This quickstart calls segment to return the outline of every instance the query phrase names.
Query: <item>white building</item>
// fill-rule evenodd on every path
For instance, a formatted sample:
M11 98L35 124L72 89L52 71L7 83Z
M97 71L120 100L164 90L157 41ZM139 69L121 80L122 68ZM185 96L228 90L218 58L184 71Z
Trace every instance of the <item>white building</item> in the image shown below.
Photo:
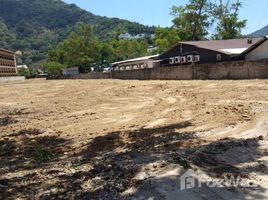
M132 35L128 33L124 33L120 34L118 38L121 39L130 39L128 40L135 39L140 39L145 38L145 36L147 35L143 34Z
M257 60L268 59L268 36L266 36L258 42L252 46L244 52L245 58L246 60L250 61Z
M128 33L124 33L119 35L119 39L130 39L133 37Z

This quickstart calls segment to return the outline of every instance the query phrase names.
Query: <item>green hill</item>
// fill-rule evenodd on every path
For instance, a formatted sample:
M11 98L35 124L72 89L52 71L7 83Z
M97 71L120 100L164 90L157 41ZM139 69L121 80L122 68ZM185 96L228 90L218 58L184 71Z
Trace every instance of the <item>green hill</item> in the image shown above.
M250 35L250 36L255 37L260 37L267 36L268 34L268 25L259 30L251 34Z
M37 63L45 58L48 50L56 46L60 42L67 37L69 33L73 30L78 22L85 22L91 24L97 37L104 41L114 38L120 33L124 32L128 32L132 34L139 34L141 33L150 34L154 33L155 27L149 27L133 22L116 18L108 18L95 15L80 8L73 4L67 4L60 0L0 0L0 47L1 47L13 50L21 50L25 53L23 58L26 63Z

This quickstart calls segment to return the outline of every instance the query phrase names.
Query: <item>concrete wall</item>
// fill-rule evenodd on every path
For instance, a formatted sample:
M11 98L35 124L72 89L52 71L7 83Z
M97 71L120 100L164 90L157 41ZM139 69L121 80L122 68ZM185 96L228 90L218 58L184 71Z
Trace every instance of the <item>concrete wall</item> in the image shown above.
M74 67L72 68L68 68L63 70L63 75L66 76L79 75L79 71L78 67Z
M203 64L189 65L175 66L161 67L150 69L137 70L129 71L112 71L112 78L121 79L128 79L151 80L180 80L203 79L213 79L217 80L224 79L247 79L264 78L268 78L268 60L263 60L259 61L240 61L226 62L211 64Z
M72 75L64 76L64 78L71 79L106 79L110 78L111 74L110 76L110 73L94 72L86 74Z
M266 40L266 41L250 52L246 55L246 60L253 60L268 59L268 40Z
M0 77L0 84L2 82L17 81L24 81L25 79L25 77L23 76L10 76L8 77Z

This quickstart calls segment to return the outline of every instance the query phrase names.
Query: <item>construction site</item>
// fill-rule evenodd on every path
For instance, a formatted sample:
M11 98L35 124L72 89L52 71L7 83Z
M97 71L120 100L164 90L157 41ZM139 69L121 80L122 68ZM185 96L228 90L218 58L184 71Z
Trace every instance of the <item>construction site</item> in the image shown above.
M0 85L0 199L132 199L192 199L196 200L213 199L268 199L268 134L268 80L242 80L178 81L154 80L146 81L130 80L126 81L109 79L103 80L50 80L37 79L20 82L7 82Z

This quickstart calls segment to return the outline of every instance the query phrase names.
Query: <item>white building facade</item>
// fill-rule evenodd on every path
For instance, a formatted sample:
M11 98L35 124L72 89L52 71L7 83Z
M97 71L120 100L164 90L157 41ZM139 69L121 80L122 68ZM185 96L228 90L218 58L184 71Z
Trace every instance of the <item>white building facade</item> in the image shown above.
M266 36L263 41L256 46L250 49L245 56L245 59L248 61L260 60L264 59L268 59L268 36Z

